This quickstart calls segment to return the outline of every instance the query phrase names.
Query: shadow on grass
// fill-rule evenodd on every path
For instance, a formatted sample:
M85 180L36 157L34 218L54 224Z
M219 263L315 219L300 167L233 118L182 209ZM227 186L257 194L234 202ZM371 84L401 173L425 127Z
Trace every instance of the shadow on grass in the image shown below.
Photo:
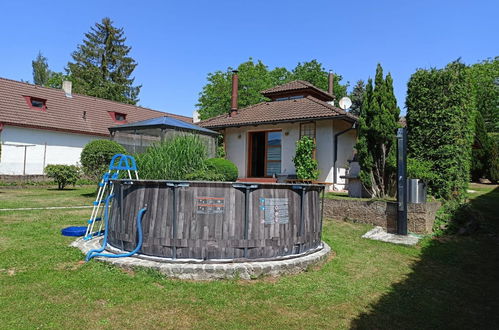
M76 188L66 188L66 187L62 189L54 188L47 188L48 191L73 191L78 189Z
M98 189L95 190L95 191L88 193L82 193L81 196L86 197L96 197L98 192Z
M351 329L391 329L464 328L497 329L499 325L499 252L497 203L499 199L499 187L491 192L482 195L471 201L472 207L483 214L485 222L480 224L481 230L470 236L447 236L423 242L421 259L413 264L411 273L401 282L392 285L391 290L370 307L370 311L360 315L351 323Z

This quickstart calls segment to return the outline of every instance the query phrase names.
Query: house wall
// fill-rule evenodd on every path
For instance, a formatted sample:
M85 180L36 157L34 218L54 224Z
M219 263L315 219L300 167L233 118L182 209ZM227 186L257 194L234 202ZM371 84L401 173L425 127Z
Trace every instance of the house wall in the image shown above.
M265 125L234 128L227 128L224 133L225 138L227 158L236 164L239 170L239 178L247 177L248 149L248 133L254 131L276 130L281 128L282 132L282 156L281 172L284 174L296 174L295 168L292 159L295 154L296 142L299 138L300 130L300 123L284 123L276 125ZM334 169L334 134L351 127L351 124L341 120L322 120L316 122L316 141L317 145L316 158L318 160L320 173L319 181L333 183ZM336 189L344 189L345 180L339 177L345 174L348 164L348 160L352 159L354 146L356 142L356 131L352 130L340 136L338 142L338 148L337 173L338 173ZM332 191L334 188L332 185L327 188Z
M250 132L282 129L282 139L281 172L284 174L295 174L295 168L292 159L295 154L295 146L296 142L299 138L299 124L294 123L292 124L266 125L235 128L227 128L225 131L225 138L227 158L235 163L239 171L239 177L242 178L247 177L248 166L248 133Z
M35 129L10 126L5 126L0 134L1 147L0 162L0 175L23 175L24 159L25 147L18 147L12 145L33 145L26 148L26 164L25 175L34 175L43 174L44 165L53 164L57 164L76 165L80 160L80 155L83 148L88 142L101 137Z

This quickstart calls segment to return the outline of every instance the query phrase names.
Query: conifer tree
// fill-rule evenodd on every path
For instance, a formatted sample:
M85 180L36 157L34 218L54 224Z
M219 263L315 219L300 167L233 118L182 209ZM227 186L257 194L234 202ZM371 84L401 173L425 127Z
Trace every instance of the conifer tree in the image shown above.
M374 197L386 197L393 185L394 173L394 167L391 163L394 158L396 129L400 111L396 103L396 99L393 93L393 81L389 73L384 80L382 66L378 64L373 88L371 79L368 80L359 119L359 139L356 148L361 170L360 177L363 184L367 191Z
M51 75L51 71L49 69L48 62L46 57L42 55L41 50L37 55L36 59L32 61L33 77L33 82L35 85L46 86Z
M362 107L363 98L364 94L366 88L363 80L359 80L354 87L352 92L350 96L352 103L349 112L357 116L360 114L360 111Z
M131 47L125 45L126 40L123 28L115 28L110 18L103 18L101 23L97 23L92 27L90 32L86 33L82 44L78 45L77 50L72 53L73 62L69 62L67 69L68 73L72 78L74 85L73 89L75 92L125 103L134 104L138 103L138 96L141 86L133 86L134 78L130 77L137 65L134 59L128 56Z

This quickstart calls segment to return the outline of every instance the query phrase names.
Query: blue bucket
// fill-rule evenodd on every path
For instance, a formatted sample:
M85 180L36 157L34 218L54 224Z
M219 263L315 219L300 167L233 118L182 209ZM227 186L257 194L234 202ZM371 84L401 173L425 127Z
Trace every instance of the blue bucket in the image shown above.
M71 236L75 237L84 236L86 232L87 228L86 226L71 226L73 227L68 227L61 230L61 234L65 236Z

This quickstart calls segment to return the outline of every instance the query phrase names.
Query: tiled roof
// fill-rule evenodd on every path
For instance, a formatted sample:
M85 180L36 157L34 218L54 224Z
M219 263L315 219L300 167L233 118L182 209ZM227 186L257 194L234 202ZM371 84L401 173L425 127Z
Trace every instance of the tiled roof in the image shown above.
M319 96L319 98L324 100L329 101L334 99L334 97L323 90L314 86L314 85L306 81L299 80L295 80L288 83L271 88L261 91L262 95L268 96L281 94L308 90Z
M282 101L264 102L238 110L237 114L231 117L227 114L222 115L202 121L198 124L203 127L215 129L218 128L244 126L271 123L311 120L316 119L324 119L338 117L342 117L355 122L358 118L339 108L333 106L312 96L308 96L303 98Z
M94 135L109 136L108 128L119 124L112 119L109 112L115 112L125 114L128 123L154 118L161 117L166 115L186 122L191 123L192 119L188 117L163 112L137 106L125 104L83 95L75 94L66 98L64 90L43 87L21 82L0 78L0 122L7 125L31 127L36 128ZM46 100L46 111L30 108L24 96L38 98Z

